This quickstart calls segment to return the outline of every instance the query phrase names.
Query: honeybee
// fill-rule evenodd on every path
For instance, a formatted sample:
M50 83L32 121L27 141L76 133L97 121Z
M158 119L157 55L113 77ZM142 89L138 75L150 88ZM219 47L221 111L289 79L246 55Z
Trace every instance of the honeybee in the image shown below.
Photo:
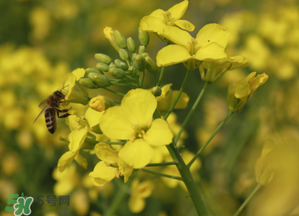
M56 118L55 114L57 113L57 117L60 118L65 118L72 114L69 114L68 111L72 108L66 109L61 109L60 106L62 102L63 104L65 97L65 96L61 91L57 90L46 99L39 104L39 107L45 104L47 104L46 105L34 121L34 122L39 118L42 113L44 113L45 117L45 120L48 131L52 134L56 131Z

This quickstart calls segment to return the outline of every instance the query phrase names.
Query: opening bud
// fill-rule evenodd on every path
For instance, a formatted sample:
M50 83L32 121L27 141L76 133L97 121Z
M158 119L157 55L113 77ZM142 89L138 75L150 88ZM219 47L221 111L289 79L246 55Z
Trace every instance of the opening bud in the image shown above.
M96 53L95 55L95 59L99 62L105 63L105 64L109 65L112 60L111 59L108 55L100 53Z
M92 98L89 103L90 108L99 112L101 112L109 108L110 107L115 106L115 103L110 99L104 96L97 96L93 98Z
M88 76L92 81L100 87L107 87L111 85L111 83L109 79L104 75L97 73L89 73Z
M134 41L130 36L127 40L127 47L130 52L135 52L136 48L136 45Z
M145 47L146 46L143 45L139 46L139 48L138 53L141 54L145 53L146 51Z
M123 34L117 30L113 30L113 38L118 47L122 48L126 48L127 46L127 41Z
M147 46L149 43L149 36L148 32L144 31L139 27L138 30L138 34L139 40L141 45Z

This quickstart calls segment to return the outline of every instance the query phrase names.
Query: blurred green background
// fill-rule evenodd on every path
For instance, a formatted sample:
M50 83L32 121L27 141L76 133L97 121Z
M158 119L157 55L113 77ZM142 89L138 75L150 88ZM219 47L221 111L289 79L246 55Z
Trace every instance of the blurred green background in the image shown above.
M87 174L92 171L94 164L90 164L86 171L74 162L72 170L62 176L56 175L54 170L60 157L67 149L67 145L58 138L67 138L69 131L63 120L58 120L58 129L54 135L48 134L43 117L32 123L40 111L39 104L62 85L71 71L77 68L95 67L94 53L107 53L113 58L118 58L117 54L104 36L103 29L108 26L118 30L126 37L132 37L137 41L137 30L141 18L159 8L166 10L180 1L172 0L121 0L106 1L102 0L47 0L41 1L19 0L1 1L0 6L0 170L0 215L13 215L4 211L9 194L22 193L32 197L52 195L59 184L70 187L69 191L71 215L103 215L103 206L109 206L117 189L117 181L101 188L93 187L88 180ZM224 216L233 214L256 185L254 167L266 140L270 138L277 142L298 144L299 102L298 98L299 86L298 72L299 64L299 8L298 1L292 0L277 1L269 0L190 0L189 6L183 18L193 23L196 27L192 35L195 36L199 29L207 23L218 23L230 29L231 33L230 41L226 50L229 56L242 55L249 59L249 66L241 70L229 71L215 84L209 86L204 98L186 129L188 136L184 141L185 148L194 153L203 144L227 113L226 97L228 85L245 77L252 71L269 74L269 80L252 96L242 112L234 115L212 141L201 158L201 166L196 175L200 177L199 186L208 206L215 215ZM151 197L147 198L145 210L137 214L130 212L126 198L117 215L196 215L191 203L186 198L187 192L177 185L172 189L161 181L156 181ZM197 69L191 76L185 91L191 98L187 110L176 111L178 124L182 122L203 85ZM186 70L182 64L168 67L162 84L173 83L173 89L179 89ZM292 197L291 202L284 206L285 215L299 215L298 207L298 197L290 192L284 197ZM154 34L150 34L151 40L147 50L153 58L164 45ZM261 202L254 202L240 215L249 215L258 208ZM147 88L151 87L152 80L148 77ZM43 209L52 209L44 204ZM296 147L294 152L298 154Z

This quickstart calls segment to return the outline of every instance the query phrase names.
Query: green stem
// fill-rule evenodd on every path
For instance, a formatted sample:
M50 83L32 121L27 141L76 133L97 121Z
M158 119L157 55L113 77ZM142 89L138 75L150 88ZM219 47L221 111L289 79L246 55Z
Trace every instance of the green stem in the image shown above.
M217 133L230 117L230 116L234 113L230 111L223 121L222 121L212 134L209 138L205 143L199 150L195 155L191 161L189 162L187 166L190 168L194 161L198 158L201 153L206 147Z
M157 85L158 86L160 86L164 75L165 70L165 66L162 66L159 78Z
M149 173L150 173L160 176L169 178L178 180L182 180L182 178L180 177L173 176L158 172L146 169L140 168L142 169L138 169Z
M143 84L145 77L145 71L142 71L142 75L141 82L139 86L139 87L144 88Z
M174 144L176 145L182 133L194 112L200 101L208 85L208 82L206 82L203 87L198 96L192 107L183 123L181 127L179 132L178 133L175 137L174 140Z
M171 162L157 163L151 163L146 166L147 167L162 166L175 165L179 163L177 161L173 161Z
M186 186L190 195L191 198L195 207L199 216L208 216L208 213L205 205L194 180L189 169L183 160L181 155L179 151L175 148L174 143L169 144L171 145L167 145L167 147L174 161L178 161L177 167L182 177L182 179Z
M124 95L125 97L125 94L118 92L117 92L106 87L102 87L102 88L115 94L123 97Z
M239 208L235 214L232 216L238 216L240 213L248 203L257 191L260 189L261 185L259 183L247 198L244 202Z
M164 116L163 118L166 120L170 114L173 110L179 99L184 89L187 82L189 76L191 72L192 71L188 70L184 79L183 83L177 96L175 100L169 110Z
M109 207L107 212L105 212L104 216L114 216L116 211L118 210L120 205L128 193L129 190L135 175L134 176L134 171L133 174L132 174L127 182L128 183L122 183L120 188L117 190L117 194L114 196L114 200L112 202L111 206Z

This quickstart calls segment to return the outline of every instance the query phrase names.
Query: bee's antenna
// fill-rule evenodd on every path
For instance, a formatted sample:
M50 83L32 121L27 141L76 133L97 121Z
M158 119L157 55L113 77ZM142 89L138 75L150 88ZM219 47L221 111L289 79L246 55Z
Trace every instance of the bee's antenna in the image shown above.
M65 85L67 86L63 86L61 89L61 90L69 86L70 85Z

